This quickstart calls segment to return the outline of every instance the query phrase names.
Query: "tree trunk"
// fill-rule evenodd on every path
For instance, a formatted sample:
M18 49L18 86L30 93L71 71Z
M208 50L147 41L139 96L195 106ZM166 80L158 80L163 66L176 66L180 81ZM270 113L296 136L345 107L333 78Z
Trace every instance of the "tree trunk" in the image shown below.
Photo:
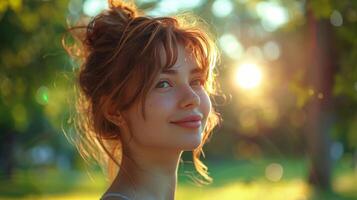
M12 178L14 166L15 166L14 153L14 148L13 150L14 144L14 136L13 132L6 130L0 135L0 167L1 179L5 180L9 180Z
M334 55L333 38L333 32L329 21L321 19L317 20L314 16L312 11L308 8L307 13L308 29L307 34L308 48L306 52L307 54L307 82L311 89L310 94L312 95L310 101L306 104L307 115L306 130L307 150L310 161L308 182L317 187L317 188L329 190L331 189L331 170L332 162L330 154L330 139L329 132L333 115L331 92L333 85L333 79L335 71L336 61L336 55Z

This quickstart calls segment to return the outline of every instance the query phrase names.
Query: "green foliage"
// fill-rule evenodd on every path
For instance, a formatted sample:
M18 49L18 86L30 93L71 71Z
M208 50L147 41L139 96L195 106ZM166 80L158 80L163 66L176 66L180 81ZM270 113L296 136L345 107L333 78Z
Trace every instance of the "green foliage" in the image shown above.
M57 155L68 154L69 145L63 142L63 135L59 134L64 121L68 117L69 107L68 97L71 97L70 88L72 83L70 77L66 78L66 74L71 71L67 55L61 45L61 38L65 31L65 25L68 1L27 1L0 1L0 109L0 147L5 147L5 144L10 144L11 148L6 149L0 148L1 157L6 154L8 165L11 169L34 166L30 157L32 147L43 144L50 146L54 153L57 149L61 149L50 159L55 159ZM0 161L0 172L5 169L5 164Z
M356 124L357 115L355 111L357 108L357 25L356 27L357 19L357 1L336 1L336 6L340 11L343 17L343 26L335 28L336 40L336 51L338 52L335 59L338 59L338 69L335 78L333 93L338 99L336 104L339 121L338 119L339 126L344 126L344 129L340 129L338 138L346 138L346 144L348 149L357 149L357 139L355 134L357 130Z
M328 18L331 14L333 10L333 5L332 1L334 0L309 0L311 1L306 1L308 2L308 6L314 11L314 15L318 18Z
M0 40L1 45L0 50L0 71L1 99L0 110L10 114L7 118L1 118L0 124L8 126L8 129L18 132L26 132L33 121L30 119L47 117L59 128L59 121L64 112L58 112L65 106L64 102L63 95L56 95L56 93L65 91L65 80L59 80L59 76L65 71L66 63L67 59L60 43L61 36L64 32L64 26L67 1L41 2L40 1L24 4L19 1L9 1L8 5L8 9L3 10L1 21L2 30ZM13 2L18 2L15 6Z

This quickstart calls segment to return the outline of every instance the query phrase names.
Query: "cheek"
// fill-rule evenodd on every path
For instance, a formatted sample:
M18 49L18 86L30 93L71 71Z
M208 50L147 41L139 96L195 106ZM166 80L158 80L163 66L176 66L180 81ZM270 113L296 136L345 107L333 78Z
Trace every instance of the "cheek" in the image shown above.
M212 105L209 97L207 93L205 91L199 94L200 98L200 110L202 113L203 114L202 127L203 128L202 131L205 129L208 119L208 117L211 111Z
M173 94L167 94L163 95L159 94L160 95L154 95L148 98L146 104L146 109L147 117L155 118L158 118L169 117L168 114L173 111L176 105L176 100L177 102L176 96Z
M200 109L206 119L207 117L211 111L211 109L212 105L209 97L207 93L208 92L202 91L203 92L199 93L200 101Z
M169 126L167 126L169 123L170 117L174 111L175 107L175 103L174 96L166 94L165 95L155 94L157 95L148 96L145 103L145 115L146 119L144 120L141 114L137 113L131 118L136 120L133 124L132 128L133 134L137 142L142 145L149 146L168 145L167 141L170 140L169 130L168 131Z
M136 110L132 108L130 110L128 116L129 114L130 121L134 122L134 124L142 126L145 126L156 125L156 123L164 120L168 117L170 112L175 108L175 96L166 94L165 95L157 94L155 95L150 95L146 98L145 107L146 120L144 120L141 114L141 108L142 110L141 103Z
M157 94L153 95L149 95L146 99L145 106L145 121L141 114L136 113L134 117L137 121L133 123L132 129L135 135L140 142L148 144L147 134L151 136L149 137L156 141L160 141L160 139L167 130L163 127L168 127L164 124L169 124L170 117L174 111L176 103L174 94Z

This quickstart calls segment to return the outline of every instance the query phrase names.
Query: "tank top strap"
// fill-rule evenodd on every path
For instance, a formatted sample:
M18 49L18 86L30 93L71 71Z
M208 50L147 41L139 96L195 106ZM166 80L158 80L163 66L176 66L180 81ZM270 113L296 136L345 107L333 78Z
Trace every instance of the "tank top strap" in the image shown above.
M103 195L100 200L104 200L109 197L121 197L122 200L131 200L129 198L119 193L107 193Z

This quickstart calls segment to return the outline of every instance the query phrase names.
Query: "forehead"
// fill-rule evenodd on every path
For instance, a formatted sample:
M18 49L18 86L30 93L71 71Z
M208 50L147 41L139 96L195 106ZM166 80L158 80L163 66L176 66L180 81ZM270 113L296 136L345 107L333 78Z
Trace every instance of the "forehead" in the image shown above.
M165 48L161 48L160 51L161 71L163 73L167 72L168 73L172 72L173 70L177 70L181 67L184 66L188 66L188 70L192 71L196 73L202 71L202 70L200 66L194 56L191 50L185 46L181 44L179 44L175 47L175 51L174 49L166 50L165 52Z

